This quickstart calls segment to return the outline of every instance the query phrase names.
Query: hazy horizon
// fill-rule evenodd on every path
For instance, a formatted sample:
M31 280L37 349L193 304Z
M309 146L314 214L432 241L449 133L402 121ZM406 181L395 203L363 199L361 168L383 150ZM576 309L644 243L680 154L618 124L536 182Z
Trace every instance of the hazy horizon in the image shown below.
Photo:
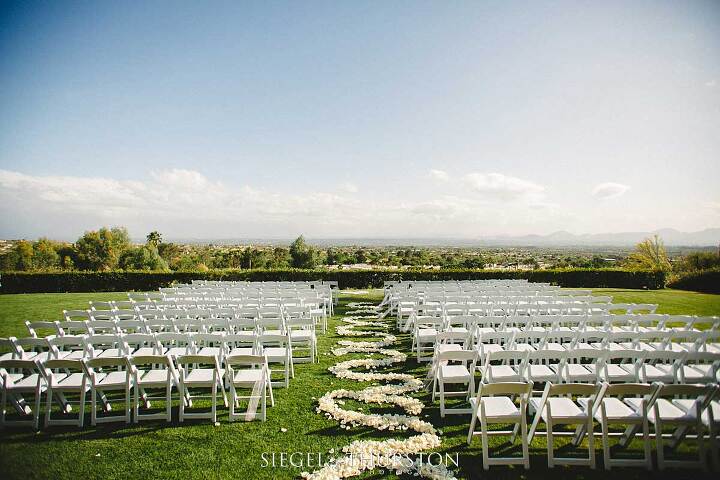
M720 226L720 1L683 1L637 1L383 2L172 2L3 2L0 15L0 238L48 236L75 239L84 231L107 225L125 225L135 238L156 229L169 238L283 237L336 238L470 238L554 233L646 232L667 227L691 233Z

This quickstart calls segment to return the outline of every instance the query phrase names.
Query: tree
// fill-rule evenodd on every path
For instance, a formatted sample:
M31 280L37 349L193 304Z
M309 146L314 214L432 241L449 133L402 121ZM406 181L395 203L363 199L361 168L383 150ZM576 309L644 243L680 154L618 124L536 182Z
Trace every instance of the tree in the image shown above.
M162 235L157 231L151 231L146 237L146 242L147 244L155 246L157 248L162 242Z
M77 265L80 269L87 270L108 270L116 267L118 263L118 259L121 253L130 247L129 236L125 228L116 227L109 229L104 227L97 231L87 231L75 244L75 249L77 253Z
M317 265L317 253L315 249L306 243L304 238L301 234L290 246L289 250L291 258L291 265L295 268L304 268L308 269L313 268Z
M41 238L33 244L33 265L35 269L40 269L44 270L58 268L60 258L57 251L58 245L54 242L46 238Z
M33 269L33 248L31 243L25 240L22 240L17 242L12 250L2 256L1 267L3 271L25 271Z
M671 270L671 266L663 243L657 234L652 239L648 238L637 244L634 252L630 255L629 259L632 265L641 268L656 270L667 271Z
M702 270L720 267L720 255L710 252L694 252L686 256L685 256L679 266L679 270L684 271L691 271Z
M127 270L169 271L168 265L159 254L157 249L154 245L150 244L134 248L124 250L119 257L118 263L121 268Z

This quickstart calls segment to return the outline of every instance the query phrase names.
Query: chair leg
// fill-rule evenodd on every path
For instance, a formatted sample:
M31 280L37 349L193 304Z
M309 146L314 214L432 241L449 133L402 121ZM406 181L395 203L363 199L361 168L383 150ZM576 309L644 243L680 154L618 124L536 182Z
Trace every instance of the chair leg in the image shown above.
M179 422L182 423L184 422L185 405L186 401L181 401L188 395L186 389L186 387L182 381L181 380L180 387L179 391L180 389L181 400L179 403Z
M172 418L172 384L168 383L168 384L166 388L166 420L168 423L171 422ZM181 398L181 402L182 404L182 400Z
M552 423L549 417L546 423L547 431L547 444L548 468L554 468L554 450L553 452L554 447L552 427Z
M467 439L468 446L469 445L471 444L475 426L477 415L476 417L475 412L472 413L472 418L470 424Z
M591 414L588 414L588 421L587 430L588 438L589 460L590 465L591 469L596 469L596 460L594 440L594 428L593 419Z
M657 454L658 470L664 470L665 466L664 461L664 454L663 447L662 430L660 418L656 418L655 427L656 440L657 448Z
M643 437L645 460L647 470L652 470L652 459L651 446L649 436L649 426L646 415L644 416L642 428L643 432Z
M52 389L49 385L46 392L47 399L46 402L46 410L45 414L44 423L45 428L49 427L51 413L52 403L52 395L53 397Z
M481 417L481 433L482 447L483 467L486 471L489 469L489 445L487 428L487 424L485 420Z
M607 419L603 417L601 422L602 436L602 444L604 461L604 465L606 470L611 470L612 466L612 462L610 450L609 445L609 435L608 428Z
M80 397L79 409L78 416L79 416L78 423L78 428L82 428L84 424L85 404L86 394L86 390L83 388L81 388Z
M521 419L521 436L522 434L521 442L523 454L524 467L527 471L530 467L529 447L527 435L527 422L524 416Z

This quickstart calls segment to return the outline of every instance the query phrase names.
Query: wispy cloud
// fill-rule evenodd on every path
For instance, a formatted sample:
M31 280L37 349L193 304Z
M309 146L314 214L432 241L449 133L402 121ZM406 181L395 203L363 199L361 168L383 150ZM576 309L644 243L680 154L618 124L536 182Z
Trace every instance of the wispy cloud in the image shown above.
M603 200L615 198L619 197L625 194L630 188L630 186L618 183L612 182L605 182L595 186L592 191L592 195Z
M435 169L431 169L429 172L429 176L434 179L437 180L444 182L449 180L449 176L448 173L442 170Z
M464 180L471 190L482 195L486 199L493 200L514 201L521 200L530 203L535 203L541 201L544 195L545 187L531 181L499 173L471 173L464 176Z

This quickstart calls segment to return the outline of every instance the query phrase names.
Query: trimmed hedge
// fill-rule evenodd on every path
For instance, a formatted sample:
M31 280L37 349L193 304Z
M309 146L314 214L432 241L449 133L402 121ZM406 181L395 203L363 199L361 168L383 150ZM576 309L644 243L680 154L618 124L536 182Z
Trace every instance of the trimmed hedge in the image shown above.
M668 283L668 287L707 293L720 293L720 267L713 269L703 270L686 273L679 277L672 280Z
M2 274L0 293L135 291L152 291L176 282L187 283L194 279L258 281L310 281L319 280L338 281L340 288L359 288L382 287L384 281L437 280L527 279L532 282L547 282L565 287L596 288L606 287L640 289L657 289L665 287L665 273L657 271L606 269L578 269L519 271L461 270L404 270L339 271L290 269L286 270L215 270L204 272L144 272L126 271L96 272L10 272Z

